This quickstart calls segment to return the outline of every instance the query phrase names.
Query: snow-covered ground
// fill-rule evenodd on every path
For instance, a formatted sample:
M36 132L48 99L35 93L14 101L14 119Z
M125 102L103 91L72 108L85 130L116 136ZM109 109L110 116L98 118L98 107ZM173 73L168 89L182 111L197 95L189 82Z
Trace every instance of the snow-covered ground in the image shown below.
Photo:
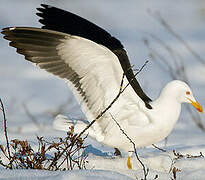
M147 49L143 42L143 38L148 38L157 51L167 56L161 47L150 38L150 34L157 36L180 53L184 60L187 72L191 82L193 91L197 99L201 105L205 104L205 98L204 94L205 86L205 69L203 65L197 61L183 45L169 34L148 12L160 12L161 15L172 27L201 57L205 59L205 26L204 22L205 14L205 2L202 0L163 0L153 1L135 0L125 1L121 0L115 1L100 1L92 0L88 1L78 0L73 1L61 0L57 1L23 0L14 1L10 0L1 0L0 5L0 29L11 26L32 26L39 27L38 19L36 15L36 8L43 2L73 12L82 16L103 27L116 37L121 40L128 52L131 61L136 67L140 67L149 58ZM52 128L52 124L53 118L50 112L54 112L63 103L69 102L66 107L65 114L75 119L85 118L64 82L53 76L33 66L24 60L23 56L16 54L14 48L8 47L8 42L3 39L1 34L0 39L0 96L4 103L7 115L9 139L19 138L34 142L36 135L52 139L54 137L66 136L64 132L57 131ZM186 111L183 105L181 117L174 130L168 138L166 147L164 147L165 141L157 144L159 147L163 147L168 151L162 152L152 147L143 148L138 150L140 158L149 169L148 179L153 179L157 174L159 179L170 179L173 175L169 168L175 167L181 170L177 174L177 179L204 179L205 175L205 160L203 157L195 158L187 158L186 154L197 156L201 152L205 156L205 133L200 130L191 119L190 115ZM89 145L88 170L79 170L64 172L56 172L25 170L6 170L0 167L0 179L18 179L20 180L29 179L107 179L111 180L118 179L130 179L143 178L143 172L138 162L134 157L132 158L133 170L128 170L126 166L126 156L124 153L122 158L116 157L112 157L113 149L109 147L104 146L93 140L88 138L85 143ZM160 69L156 63L151 61L144 70L138 77L147 94L154 99L158 96L160 90L167 82L171 80L168 73ZM173 149L185 156L175 161L174 159ZM1 122L1 144L5 144L5 138L3 134L2 120ZM26 112L26 108L35 117L34 121ZM205 119L203 113L200 118ZM38 125L44 128L39 129Z

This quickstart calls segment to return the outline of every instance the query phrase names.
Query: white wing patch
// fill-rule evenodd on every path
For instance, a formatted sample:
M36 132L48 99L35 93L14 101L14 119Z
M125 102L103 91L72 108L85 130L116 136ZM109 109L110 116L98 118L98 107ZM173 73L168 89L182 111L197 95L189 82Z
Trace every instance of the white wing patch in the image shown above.
M119 91L121 80L122 80L123 72L117 56L108 49L89 40L80 37L74 36L68 36L64 41L64 42L57 47L58 53L65 62L71 66L74 71L81 77L80 82L82 84L81 88L86 92L86 95L89 100L88 104L84 101L82 97L74 87L73 88L70 82L69 85L73 90L77 100L81 105L82 109L89 121L91 121L97 117L114 99L117 95ZM109 111L111 113L117 115L118 121L129 120L129 122L133 123L140 126L143 126L149 122L146 116L142 113L136 113L140 110L139 105L144 107L144 103L137 95L134 91L131 86L128 86L124 93L120 97L117 101ZM101 119L97 121L96 125L94 125L95 131L100 133L100 131L105 132L107 128L113 126L113 121L110 116L108 111ZM126 78L124 80L124 88L128 82ZM144 119L140 121L144 121L138 123L139 119ZM134 122L131 122L130 119L134 120ZM87 105L90 104L90 107Z
M66 80L73 92L87 118L90 122L96 118L101 112L105 110L118 94L123 74L123 71L118 58L114 53L107 48L94 42L84 38L50 30L26 27L16 27L14 28L6 28L3 30L4 38L11 41L10 45L17 48L17 52L24 55L27 60L36 64L43 69ZM96 138L103 139L103 133L109 131L109 129L116 125L112 119L110 113L115 117L118 122L123 122L125 121L133 123L139 126L149 123L149 121L145 113L140 113L145 107L144 103L140 97L135 92L131 86L128 86L124 92L108 111L94 124L93 128L96 134ZM123 86L125 87L128 82L125 76ZM141 120L139 121L139 116Z

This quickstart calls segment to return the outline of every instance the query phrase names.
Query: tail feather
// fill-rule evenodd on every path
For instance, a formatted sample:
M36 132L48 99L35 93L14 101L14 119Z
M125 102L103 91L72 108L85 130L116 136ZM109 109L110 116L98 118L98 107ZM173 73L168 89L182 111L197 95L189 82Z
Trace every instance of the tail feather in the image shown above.
M67 131L71 130L68 128L74 124L71 123L73 122L69 120L66 116L62 115L60 115L60 114L56 116L53 122L53 128L57 130Z
M74 123L73 120L71 120L67 117L63 115L60 114L56 116L54 120L53 125L54 129L65 131L69 131L71 126L74 126L74 131L75 133L79 133L83 131L87 126L88 124L85 123L81 121L77 121L77 123ZM89 135L90 136L95 139L97 139L97 141L102 142L104 139L104 137L100 132L96 131L91 127L86 131Z

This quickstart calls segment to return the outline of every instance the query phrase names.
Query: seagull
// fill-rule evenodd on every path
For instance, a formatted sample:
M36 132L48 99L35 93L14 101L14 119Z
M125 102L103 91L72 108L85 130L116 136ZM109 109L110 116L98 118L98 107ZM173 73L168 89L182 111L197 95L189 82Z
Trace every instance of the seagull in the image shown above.
M26 60L31 62L64 80L72 91L88 121L91 122L110 105L119 92L119 89L123 78L122 88L129 84L124 91L112 105L87 131L90 136L103 144L120 149L128 153L127 167L131 170L132 166L130 158L133 151L133 146L116 123L117 122L130 139L134 142L136 147L144 147L159 142L168 136L174 127L180 115L182 103L191 103L199 112L203 112L201 105L196 101L190 88L186 83L178 80L171 81L162 89L161 93L157 99L153 101L145 94L135 77L125 49L119 40L112 36L105 30L91 22L77 15L49 5L41 4L37 14L40 18L39 22L43 24L42 28L28 27L12 27L4 28L1 33L4 34L4 38L10 41L9 45L16 48L18 53L24 55ZM58 115L54 122L54 127L61 130L68 130L72 123L66 116ZM88 124L80 121L75 124L74 128L77 132L81 132Z

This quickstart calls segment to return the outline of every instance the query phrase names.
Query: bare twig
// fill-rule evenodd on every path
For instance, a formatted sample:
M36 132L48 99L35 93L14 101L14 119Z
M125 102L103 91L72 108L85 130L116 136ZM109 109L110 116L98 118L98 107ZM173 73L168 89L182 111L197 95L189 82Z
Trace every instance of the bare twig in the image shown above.
M187 111L188 111L191 116L192 119L196 124L199 128L200 129L204 132L205 132L205 128L202 122L202 119L198 113L193 111L190 106L186 106Z
M36 117L32 115L27 106L24 102L23 104L22 104L25 111L26 115L30 118L34 125L37 125L35 126L39 129L41 129L41 127L36 118L34 118Z
M165 27L168 32L172 35L180 42L184 45L184 46L196 59L197 60L203 64L205 64L205 60L197 53L196 54L196 50L195 52L191 47L178 33L174 31L172 27L163 19L159 12L157 12L153 14L150 12L149 11L150 15L151 15L164 27Z
M167 44L160 39L154 35L151 35L152 39L153 39L163 48L169 53L172 59L173 61L174 59L174 65L172 65L171 61L164 56L159 52L152 47L147 39L144 40L144 44L146 45L150 52L149 53L151 58L154 62L158 64L161 69L164 70L169 73L172 79L179 79L185 82L190 86L191 86L191 84L186 72L186 68L184 62L183 63L184 60L180 54L180 53L175 50L171 48L171 46ZM186 108L192 119L200 129L204 132L205 132L205 127L202 121L202 117L198 114L198 112L193 111L190 106L186 106ZM160 15L155 17L161 24L163 27L164 25L167 30L167 28L169 29L168 31L172 36L176 36L176 34L171 28ZM191 52L189 48L188 47L189 52L193 54L193 51L195 50L191 49ZM182 39L177 33L178 38L176 39ZM203 60L199 58L201 57L197 57L201 60ZM185 40L184 43L186 44ZM175 33L170 33L173 32Z
M9 142L7 134L6 119L4 107L2 101L0 100L1 105L1 109L3 113L4 118L5 138L6 136L8 155L10 155L6 157L10 160L9 167L13 166L17 168L21 167L22 168L40 169L49 170L62 170L61 166L67 162L67 169L73 169L76 164L79 169L84 168L86 162L84 157L79 157L75 158L73 157L77 152L79 155L79 151L86 147L82 146L84 139L81 138L81 136L88 128L92 126L96 120L103 116L103 115L117 100L121 94L128 87L129 83L123 88L123 83L125 75L124 73L121 81L120 88L119 92L115 98L105 110L104 110L79 134L73 134L72 128L68 135L65 139L59 138L60 142L56 143L52 142L53 143L47 142L42 138L37 137L39 146L37 153L31 147L27 140L25 141L18 140L16 139L12 140L11 149L12 147L12 158L11 156L9 146ZM37 121L33 116L28 110L26 106L24 105L25 110L27 114L32 120L34 124L38 125ZM46 152L52 150L50 149L55 149L54 156L50 159L45 158ZM137 73L135 73L135 76L142 71L142 70L147 63L146 61L145 63ZM1 149L6 156L7 154L4 150L3 145ZM3 167L7 167L3 162L2 163ZM60 163L57 162L61 159ZM70 141L70 143L67 142Z
M140 159L137 153L136 146L134 142L132 140L122 128L120 125L112 115L113 114L109 113L111 117L117 125L121 131L123 133L133 146L134 152L137 159L140 163L143 169L144 175L144 180L148 179L147 178L147 177L149 170L150 169L146 168L142 161Z
M11 159L10 149L9 145L9 141L7 131L6 116L4 106L2 101L0 97L0 102L1 108L3 115L4 128L4 132L6 140L7 148L9 159Z
M165 57L161 55L161 54L151 47L149 42L146 38L144 41L144 43L146 46L150 51L150 55L151 59L159 65L162 70L163 68L166 72L170 72L169 73L172 78L176 78L176 75L171 65L167 62Z
M49 109L43 112L42 115L49 115L55 118L58 114L63 114L68 111L67 110L67 109L71 109L72 110L71 108L77 108L75 107L69 107L72 103L73 105L73 100L71 96L69 96L67 100L61 104L56 107L54 108L56 109Z
M153 147L163 152L166 152L166 150L159 147L154 144L152 144Z
M104 109L106 110L104 110L92 121L91 122L78 136L80 137L81 135L85 133L86 129L87 131L88 129L89 128L101 117L106 113L104 112L107 112L117 100L119 97L125 90L130 84L129 82L123 89L124 78L125 76L125 72L122 77L122 79L120 84L120 88L118 93L111 103L109 104L107 108ZM141 72L148 62L147 60L140 69L134 74L135 76L135 77ZM132 81L135 79L130 80Z
M120 96L130 84L129 82L123 89L123 86L125 74L124 72L122 78L120 85L119 91L115 98L113 100L107 107L108 108L104 108L106 109L104 110L93 120L92 120L90 124L80 132L76 138L80 138L93 124L107 112L117 100ZM135 77L136 76L141 72L148 62L147 60L143 65L139 70L139 71L135 73ZM58 156L60 157L67 151L68 147L64 149L65 150L61 152ZM131 79L132 82L135 79ZM52 163L51 166L53 165Z

